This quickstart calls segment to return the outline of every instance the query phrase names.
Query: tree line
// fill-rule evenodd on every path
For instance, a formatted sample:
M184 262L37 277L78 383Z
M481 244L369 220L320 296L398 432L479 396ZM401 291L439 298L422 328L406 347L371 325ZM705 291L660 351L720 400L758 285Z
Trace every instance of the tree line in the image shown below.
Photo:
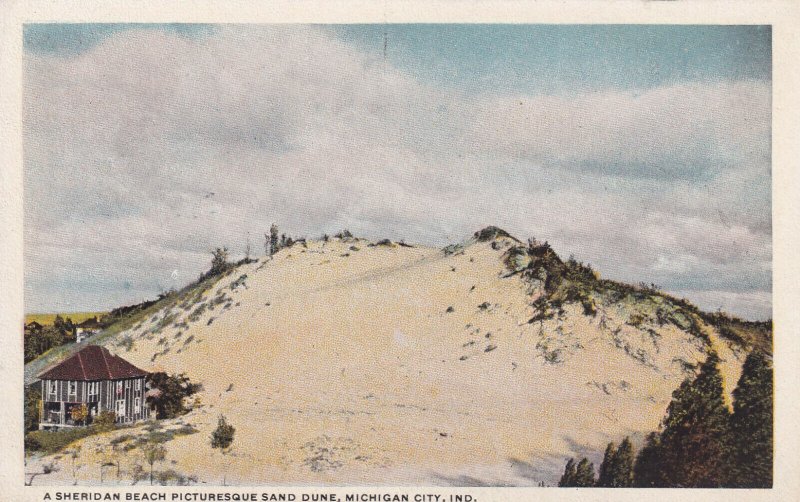
M729 411L723 396L723 383L719 368L719 356L711 352L694 379L687 379L674 392L659 431L648 434L640 451L635 455L631 441L627 436L618 447L613 442L608 444L596 479L593 464L586 458L568 460L559 483L561 487L606 487L771 488L773 479L773 370L769 356L755 349L747 356L736 388L733 392L733 411Z

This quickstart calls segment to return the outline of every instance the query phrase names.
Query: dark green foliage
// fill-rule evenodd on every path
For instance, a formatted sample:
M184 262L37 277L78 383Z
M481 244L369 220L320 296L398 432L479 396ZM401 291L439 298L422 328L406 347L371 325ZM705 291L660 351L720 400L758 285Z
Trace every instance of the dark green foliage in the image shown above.
M230 265L228 262L228 257L229 255L227 247L220 248L218 247L212 253L212 263L210 271L209 270L210 275L217 275L221 274L227 270Z
M489 226L478 231L474 233L474 238L480 242L485 242L497 239L502 237L509 238L516 240L506 231L495 226Z
M162 372L153 373L148 376L148 384L151 389L158 389L160 395L149 395L146 399L148 404L152 408L156 410L156 418L160 419L171 418L184 414L187 410L184 405L184 398L188 397L199 391L203 387L199 384L190 382L189 378L183 374L175 375L168 375Z
M279 233L277 225L273 223L270 228L269 245L269 255L271 256L275 254L279 249Z
M610 442L607 446L605 451L603 460L599 468L599 474L597 484L598 487L612 487L612 467L615 461L617 449L614 443Z
M583 458L578 464L576 468L575 481L575 487L593 487L595 484L595 478L594 465L589 462L587 458Z
M57 316L53 326L44 326L39 329L30 329L26 327L24 335L24 361L26 364L52 348L59 346L74 340L74 328L70 320L67 324L60 316Z
M558 484L559 487L571 487L575 486L576 466L573 458L570 458L566 463L564 472Z
M224 416L220 415L217 428L212 432L211 443L212 448L219 448L224 453L230 448L233 442L234 438L235 429L232 425L228 424Z
M669 486L684 487L718 487L724 485L723 472L726 460L725 446L727 439L729 414L724 402L722 380L718 367L719 359L716 353L711 352L701 367L698 375L693 381L685 380L673 394L673 399L668 407L661 436L661 450L663 454L665 478Z
M646 438L645 444L636 457L633 470L634 478L633 486L648 488L669 486L664 476L663 455L661 449L660 435L655 432L650 432Z
M53 431L32 431L27 434L25 440L26 452L40 451L46 454L51 454L59 452L75 441L89 436L101 432L97 427L91 426L89 427L76 427Z
M582 458L576 466L574 459L570 458L566 463L565 470L558 484L559 487L591 487L595 485L594 470L593 464L589 462L587 458Z
M730 471L728 475L728 485L734 487L761 488L771 488L773 475L773 372L769 359L760 351L753 351L747 357L743 366L742 373L736 388L733 392L733 414L731 418L731 428L730 447L732 459Z
M620 488L625 488L633 486L633 464L634 460L633 447L629 437L625 437L623 441L615 452L609 470L609 474L610 482L609 487Z
M39 421L39 412L41 396L41 390L37 387L26 387L25 392L24 425L26 432L36 430L38 429Z

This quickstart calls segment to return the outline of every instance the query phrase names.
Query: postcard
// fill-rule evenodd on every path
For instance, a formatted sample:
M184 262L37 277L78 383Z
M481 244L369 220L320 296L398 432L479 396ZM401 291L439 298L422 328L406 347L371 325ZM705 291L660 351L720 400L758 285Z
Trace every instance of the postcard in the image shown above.
M612 4L465 2L431 5L293 4L224 6L87 9L19 2L4 26L5 53L9 155L3 169L5 247L3 321L3 437L2 500L462 501L638 498L789 499L797 496L796 423L796 268L792 264L797 172L793 83L799 10L789 2L733 5L730 12L713 12L716 3Z

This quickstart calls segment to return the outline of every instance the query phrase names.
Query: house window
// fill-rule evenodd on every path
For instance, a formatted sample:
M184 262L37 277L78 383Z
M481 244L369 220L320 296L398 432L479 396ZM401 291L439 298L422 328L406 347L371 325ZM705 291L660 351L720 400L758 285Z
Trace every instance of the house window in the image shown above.
M77 382L73 381L69 381L69 396L72 397L76 396L77 392Z
M50 381L49 382L49 392L50 394L55 395L57 392L57 382L52 380Z
M124 417L125 415L125 400L117 400L116 403L116 415L118 419Z
M123 391L123 382L121 381L117 381L116 386L116 390L117 394L121 394Z
M128 389L130 388L130 380L126 380L125 383L125 388Z
M91 382L88 384L88 388L89 400L97 400L99 393L99 382Z
M137 396L134 400L134 412L135 414L139 414L140 412L140 398L138 397Z
M136 381L135 388L138 392L139 391L141 390L141 379L137 379Z

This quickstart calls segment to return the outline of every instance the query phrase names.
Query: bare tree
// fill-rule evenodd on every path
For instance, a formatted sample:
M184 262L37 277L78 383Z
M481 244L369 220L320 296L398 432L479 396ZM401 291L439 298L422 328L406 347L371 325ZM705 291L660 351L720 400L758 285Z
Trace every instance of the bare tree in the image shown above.
M164 460L166 456L166 448L161 444L151 442L146 444L143 448L144 456L146 461L150 467L150 484L153 485L153 470L155 462L160 462Z
M24 483L27 486L31 486L36 476L45 475L58 471L57 466L56 468L52 462L51 463L42 465L42 472L31 473L27 473L30 477L28 481Z

